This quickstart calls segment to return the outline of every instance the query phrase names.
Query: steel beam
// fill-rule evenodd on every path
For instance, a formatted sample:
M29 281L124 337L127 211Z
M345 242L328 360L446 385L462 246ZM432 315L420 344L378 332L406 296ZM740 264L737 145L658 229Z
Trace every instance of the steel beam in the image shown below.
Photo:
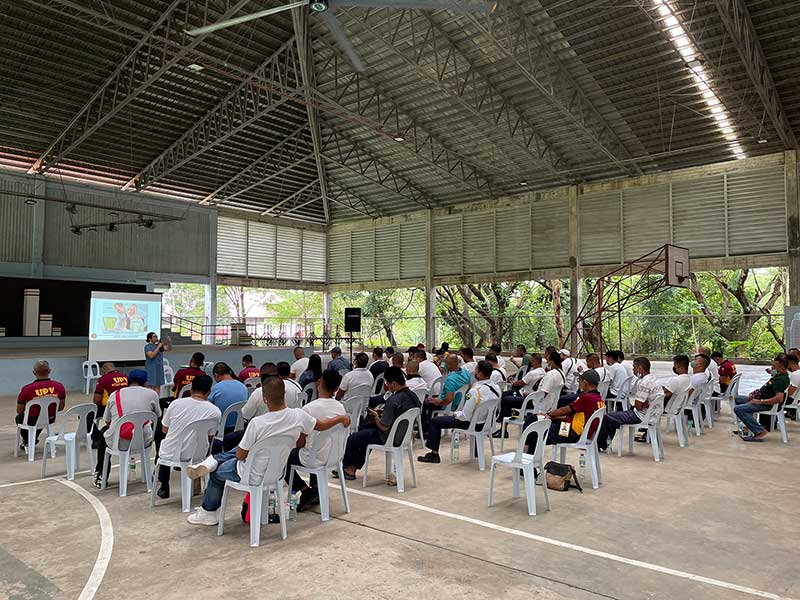
M428 126L378 86L366 75L357 73L348 61L342 59L335 50L318 37L314 52L315 58L324 60L317 71L333 77L325 82L319 77L315 94L323 104L353 123L364 123L365 127L374 130L377 126L383 135L394 140L399 136L404 140L398 144L398 149L414 155L421 164L430 166L463 188L479 194L485 198L493 197L499 186L488 173L483 171L459 154L451 147L429 131Z
M493 14L485 21L471 15L467 16L479 30L490 39L494 46L515 63L527 81L538 91L604 154L616 164L622 172L633 176L641 174L638 166L626 164L623 160L631 156L610 126L595 108L554 51L551 50L546 40L537 32L526 13L521 9L516 0L502 0Z
M330 131L323 144L322 152L326 159L377 185L402 198L417 204L425 208L431 208L433 203L429 195L419 189L402 176L397 174L388 166L371 153L361 144L335 128L330 127Z
M765 56L744 0L715 0L716 9L725 28L732 39L749 78L759 96L766 112L786 149L798 149L798 143L783 108Z
M251 77L246 78L178 139L121 188L127 190L134 188L138 191L146 188L195 158L245 129L292 99L298 99L300 76L293 36L261 64Z
M312 57L308 23L308 11L304 9L292 9L292 17L295 34L298 57L301 74L307 114L312 138L313 152L319 180L319 185L323 201L324 214L326 223L330 221L329 208L327 195L327 184L325 168L321 152L322 144L317 108L313 102L312 93L315 83L315 76L314 65Z
M86 140L204 41L206 36L190 37L185 30L198 24L193 17L191 0L173 0L134 48L72 119L60 134L36 160L29 173L45 173ZM234 15L247 4L249 0L240 0L229 7L219 18L226 19Z
M331 193L329 198L331 202L338 204L348 209L362 214L371 218L378 218L382 215L380 209L365 200L352 191L329 176L328 181Z
M279 208L287 204L289 204L294 200L300 198L305 198L308 194L312 193L318 196L319 194L319 183L317 180L313 180L294 192L286 198L280 201L276 204L261 213L262 216L267 215L276 215Z
M558 169L572 166L561 153L556 150L537 128L533 126L505 95L500 93L485 73L474 65L436 24L425 15L409 11L402 12L381 10L368 11L361 17L347 9L341 9L341 14L350 16L348 25L360 35L369 36L399 57L422 78L432 83L470 114L514 144L514 149L509 149L503 144L493 143L509 163L523 170L519 175L531 175L530 163L520 162L520 153L552 172L559 181L567 182ZM406 35L401 37L397 31L406 24Z

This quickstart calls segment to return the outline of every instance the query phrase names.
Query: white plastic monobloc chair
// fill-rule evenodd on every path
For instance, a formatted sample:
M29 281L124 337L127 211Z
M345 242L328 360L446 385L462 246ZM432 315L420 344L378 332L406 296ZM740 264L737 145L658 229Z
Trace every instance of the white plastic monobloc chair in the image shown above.
M781 433L783 443L788 443L788 436L785 415L784 411L786 402L775 404L771 406L770 410L759 413L761 415L766 415L770 417L773 431L774 430L776 423Z
M688 410L692 415L692 425L698 438L702 434L703 426L702 411L701 407L704 403L704 398L707 391L709 396L711 392L709 388L710 382L706 382L699 386L697 389L693 390L685 405L684 412Z
M356 386L348 398L344 399L343 403L345 410L351 421L348 431L352 433L358 430L360 422L366 411L369 401L368 395L370 386Z
M303 400L303 405L304 405L317 399L318 392L317 387L317 381L312 381L305 385L302 390L305 397Z
M525 418L528 413L535 413L536 406L544 400L545 393L542 389L528 394L524 399L517 416L504 417L501 426L500 451L503 452L505 438L507 434L508 425L513 425L519 427L521 431L525 426Z
M516 451L499 455L493 456L490 468L488 506L491 507L493 503L493 490L495 471L497 466L512 468L513 486L513 497L518 498L520 494L519 481L521 471L524 475L524 480L529 516L537 515L536 509L535 484L534 468L539 467L546 509L550 511L550 506L544 471L543 457L546 440L551 423L550 419L543 419L530 424L522 433ZM524 447L527 437L532 433L537 433L537 442L533 453L524 453Z
M600 395L603 401L607 402L608 394L610 386L611 381L607 379L599 383L597 388Z
M214 363L210 361L204 361L201 367L205 374L211 376L214 365Z
M625 433L628 433L629 454L634 455L634 438L635 432L639 429L646 429L648 438L650 442L654 459L657 463L662 460L664 455L660 424L661 417L664 411L664 398L663 393L659 393L650 405L645 413L643 420L638 424L625 424L621 425L618 433L618 443L617 454L621 458Z
M417 487L414 463L412 432L413 424L418 417L420 411L419 407L408 410L397 418L390 430L385 444L368 444L366 458L363 470L363 487L367 486L369 460L372 450L384 452L386 456L385 477L387 481L394 468L398 492L404 492L404 476L403 453L407 452L409 460L413 486ZM398 438L401 431L403 432L402 437Z
M736 398L738 394L741 377L741 373L737 373L732 377L724 395L724 399L728 404L732 421L737 424L737 419L734 412Z
M379 394L383 393L384 389L384 374L382 373L375 378L372 389L374 394Z
M434 418L438 416L450 416L454 412L462 409L465 403L467 393L469 389L469 384L465 384L456 390L454 394L455 409L443 408L433 411L430 418Z
M174 371L170 366L165 364L163 368L164 372L164 379L165 383L161 387L159 391L159 397L165 397L170 396L174 379Z
M435 379L430 387L428 391L428 396L432 397L433 396L438 396L439 393L443 385L446 377L443 375Z
M250 547L258 547L260 543L260 529L263 521L268 520L268 514L264 509L264 505L270 491L274 489L277 497L276 507L279 513L281 528L281 537L285 540L287 536L286 494L283 480L289 455L295 444L295 437L287 436L266 437L253 445L244 464L241 478L239 482L227 480L224 487L219 514L217 535L221 536L224 532L224 521L228 491L232 489L250 493ZM257 459L259 463L264 455L266 459L266 470L260 473L252 469Z
M663 415L666 419L666 429L669 433L671 425L675 426L680 447L686 447L688 444L688 438L689 434L688 427L688 420L684 410L688 402L688 389L672 395L666 405Z
M324 432L316 433L314 440L308 448L311 454L309 464L318 464L317 454L318 450L329 442L330 446L327 462L323 465L315 468L298 465L291 466L289 491L292 487L295 473L309 475L313 474L317 477L320 502L321 520L325 522L330 520L329 484L329 472L333 469L337 469L339 473L343 473L343 466L342 462L348 437L348 429L340 424ZM346 513L350 513L349 499L347 494L346 481L344 477L340 477L339 480Z
M49 414L51 405L55 407L56 417L58 416L58 408L60 401L58 397L54 396L42 396L42 397L31 400L26 403L23 415L22 423L16 425L16 436L14 448L14 456L18 457L21 440L21 431L25 430L27 433L28 444L27 445L27 456L28 462L33 462L35 458L36 436L37 430L47 429L47 437L53 436L55 428L53 424L49 423ZM33 424L30 424L30 412L34 407L38 407L38 416ZM51 456L55 458L55 446L51 446Z
M492 424L496 422L498 416L500 399L495 399L491 400L484 400L482 403L486 416L486 420L483 425L482 429L478 430L477 425L478 410L476 409L473 413L468 429L464 430L460 429L452 429L453 441L451 445L451 463L454 462L454 448L455 440L464 434L469 440L469 455L470 461L477 452L479 467L481 471L485 471L485 455L484 440L488 439L493 456L495 454L492 435Z
M191 396L191 383L183 386L180 390L176 398L180 398L187 397Z
M68 480L74 480L74 475L80 468L80 446L82 445L86 447L88 465L93 466L92 442L90 432L93 421L93 417L99 409L95 404L86 403L74 406L61 414L59 429L56 435L48 436L45 440L42 467L42 478L46 477L47 450L49 444L54 454L56 446L64 446ZM77 418L75 429L67 432L67 425Z
M225 430L230 416L236 415L236 421L232 432L242 431L245 427L242 410L246 403L247 402L243 401L231 404L223 412L220 420L220 424L216 438L222 441L226 433Z
M218 419L205 419L190 423L182 433L178 456L174 458L165 457L160 455L155 465L153 473L153 480L155 480L160 466L180 469L181 494L182 512L189 512L192 494L192 479L187 476L186 468L203 460L208 456L210 449L209 435L214 436L221 424ZM150 492L150 509L154 508L156 501L156 486L152 485Z
M599 457L600 453L597 446L597 438L606 410L605 408L600 408L594 412L586 422L578 442L572 443L554 445L552 452L553 460L555 460L557 455L557 450L560 450L560 463L566 463L566 451L568 448L575 449L585 452L590 471L592 482L592 488L597 489L602 482L602 474Z
M262 387L261 381L259 377L252 377L245 380L244 384L249 391L253 391L251 390Z
M101 489L105 490L107 485L112 456L117 457L120 464L119 474L120 478L119 493L120 497L125 497L127 493L128 477L128 466L131 454L140 453L142 463L141 474L149 493L152 489L152 482L150 476L150 446L152 442L147 440L145 433L145 427L153 428L158 420L156 414L147 410L125 414L116 421L111 432L111 441L105 451ZM120 448L120 434L122 426L130 422L133 426L133 436L125 450Z
M99 380L101 376L99 364L94 361L84 361L82 364L82 371L85 382L84 390L84 394L89 394L91 383L96 380Z

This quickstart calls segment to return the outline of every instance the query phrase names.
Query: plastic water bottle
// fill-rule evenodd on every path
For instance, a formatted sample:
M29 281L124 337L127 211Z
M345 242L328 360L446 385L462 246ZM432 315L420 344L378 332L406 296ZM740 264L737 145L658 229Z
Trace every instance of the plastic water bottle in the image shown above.
M136 477L136 462L135 460L132 456L129 461L129 479L135 479Z
M298 494L292 494L289 501L289 521L296 521L297 517Z
M268 505L268 515L272 516L273 515L275 514L276 510L276 503L275 499L274 492L270 492L269 496Z
M459 459L459 454L460 444L459 437L456 433L456 435L454 435L452 446L453 446L453 453L454 461L458 461Z
M586 460L585 453L581 453L579 457L579 479L584 481L585 477Z

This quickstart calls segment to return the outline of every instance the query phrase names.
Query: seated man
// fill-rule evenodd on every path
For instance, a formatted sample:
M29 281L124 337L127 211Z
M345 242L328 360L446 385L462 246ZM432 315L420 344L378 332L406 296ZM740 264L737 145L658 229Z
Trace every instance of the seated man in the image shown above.
M446 360L447 374L445 381L442 385L438 395L427 398L424 403L422 413L422 424L423 430L427 433L433 412L439 410L455 410L462 398L457 393L460 388L469 385L470 381L470 377L465 368L459 368L458 363L458 357L454 354L448 356Z
M497 357L496 361L499 368L505 372L505 367L506 363L505 359L501 355L501 347L498 343L493 343L488 348L486 356L493 354Z
M490 379L493 367L486 361L480 361L475 369L476 384L469 390L463 410L454 412L452 416L440 416L432 419L429 428L425 443L430 452L423 456L418 457L418 462L429 463L440 463L439 449L442 429L468 429L472 418L477 412L476 423L476 430L482 430L489 415L486 406L488 401L498 399L500 390Z
M57 411L64 410L66 394L64 386L60 382L50 379L51 370L48 361L40 360L34 364L33 373L35 377L34 381L22 387L17 399L15 423L22 424L24 418L25 406L29 401L46 396L56 396L59 400ZM31 407L27 425L35 425L39 416L39 407ZM23 429L21 433L21 451L26 452L29 441L28 436L28 431ZM54 423L56 416L56 408L51 406L49 410L49 423ZM38 441L40 430L36 430L35 440L31 443L35 445Z
M254 365L252 354L247 354L242 357L242 370L238 373L238 378L243 384L247 379L254 378L258 378L260 375L260 369Z
M245 420L249 420L255 417L267 413L267 406L263 399L263 393L261 388L256 388L251 392L245 405L242 410L242 415ZM262 384L267 377L279 376L278 366L272 362L265 362L260 369L260 377Z
M406 370L407 387L413 392L417 393L420 398L424 400L428 389L426 384L419 373L419 363L415 360L410 360L407 365Z
M529 359L528 371L519 379L511 383L511 389L503 392L502 396L500 413L498 419L498 423L502 423L503 419L507 417L511 417L514 409L520 409L526 396L531 392L537 389L540 382L545 375L545 371L542 365L542 357L537 353L532 353ZM493 437L498 438L501 436L502 427L493 433Z
M342 356L342 351L340 347L337 346L332 348L330 352L331 359L327 366L327 369L339 371L349 371L353 368L349 361Z
M722 352L716 351L711 354L711 358L717 366L717 372L720 392L724 394L726 392L731 380L736 373L736 366L729 360L724 358Z
M752 392L747 396L737 396L734 411L736 416L748 430L750 435L742 436L742 440L748 442L762 442L768 432L755 417L756 413L770 410L773 405L783 403L787 397L786 392L790 384L788 372L788 363L786 355L782 353L775 356L772 362L773 375L762 387Z
M388 438L388 434L397 418L409 410L420 406L417 396L407 388L405 377L398 367L390 367L384 374L385 386L392 394L386 401L382 410L369 409L370 420L358 431L349 436L343 461L344 471L341 475L348 480L354 480L357 470L363 467L366 457L367 446L371 444L384 444ZM398 435L406 433L398 431Z
M388 361L383 359L383 349L379 347L374 347L372 354L372 363L369 367L369 370L375 380L380 375L384 373L386 369L390 366Z
M291 368L288 362L282 361L277 364L277 375L284 381L285 387L285 402L288 408L298 408L302 407L305 397L300 386L295 380L291 378ZM263 401L260 405L264 406ZM250 398L247 399L249 404Z
M177 397L180 392L185 386L190 385L195 377L205 374L201 367L205 361L205 355L201 352L194 352L190 359L188 367L180 369L175 373L172 388L173 396Z
M128 386L128 377L117 370L112 362L106 362L101 365L101 376L97 383L93 397L94 404L98 407L98 411L96 415L97 419L102 418L108 398L117 390ZM96 449L100 434L99 430L93 423L91 428L92 446Z
M393 366L403 369L404 365L404 354L397 352L399 353L394 353L390 359L392 367Z
M639 378L636 388L631 397L632 403L632 409L625 411L619 411L607 413L601 425L601 429L598 436L598 448L603 451L610 447L614 436L618 428L624 424L637 424L641 423L648 409L662 392L661 386L650 372L651 365L649 360L645 357L637 357L633 362L634 375Z
M564 374L566 381L566 388L571 391L578 389L578 378L580 371L577 361L571 357L571 352L567 349L563 348L558 351L562 361L562 371Z
M301 408L318 421L323 421L346 415L344 405L333 397L342 380L342 376L337 371L325 370L317 384L318 398ZM296 446L290 454L286 470L285 481L289 484L291 469L292 464L313 468L323 466L328 460L331 448L330 440L325 446L317 448L316 457L316 463L311 461L311 453L308 449L314 442L318 434L313 433L309 435L301 434ZM298 472L294 478L291 493L301 492L301 496L297 508L298 512L302 512L312 505L319 503L319 495L316 476L312 475L309 484L305 483Z
M470 376L473 374L477 366L477 362L475 361L473 349L465 346L460 349L459 352L463 361L462 367L466 369Z
M293 352L295 360L290 367L292 377L295 381L299 380L301 375L308 369L309 358L305 357L305 353L302 347L298 346L294 348ZM262 371L261 375L263 375Z
M159 450L160 456L172 460L180 460L180 454L182 440L187 427L196 422L208 419L220 420L221 414L219 408L209 402L208 397L212 387L212 379L204 374L193 378L190 397L179 398L172 401L164 413L161 422L162 430L164 437ZM170 467L160 466L158 472L158 479L160 486L157 494L162 500L170 497ZM217 431L216 425L213 430L209 430L209 441L213 438Z
M297 441L301 434L309 434L315 431L324 431L341 423L348 427L351 421L346 415L323 421L318 421L303 409L287 409L284 400L284 381L276 376L266 378L260 389L268 407L268 412L250 421L239 446L229 451L211 456L200 463L187 468L187 474L193 479L210 475L208 486L205 492L201 506L187 518L188 523L202 525L217 525L222 516L218 515L226 479L239 483L250 449L259 442L264 439L276 436L291 436ZM259 463L254 466L255 471L263 473L268 465Z
M663 386L665 397L665 409L674 394L678 394L690 389L691 385L691 378L688 373L690 361L688 356L684 354L680 354L673 357L673 372L675 375L670 378L666 385Z
M484 358L492 367L492 372L491 381L500 386L507 378L507 374L505 370L499 362L500 357L495 352L488 352Z
M523 367L528 365L530 360L530 356L527 352L526 346L522 344L518 344L509 360L512 364L514 368L519 369Z
M432 388L434 383L442 374L440 370L432 361L427 358L428 355L424 349L413 348L409 348L409 360L415 359L419 365L419 373L425 382L429 390Z
M215 382L208 400L213 404L218 407L223 414L230 405L240 402L246 402L248 398L248 391L242 382L235 378L234 374L230 366L223 362L218 362L213 366L212 375ZM234 414L230 414L227 419L226 423L222 424L225 430L225 434L232 433L238 417Z
M605 368L611 379L608 395L609 398L616 398L621 391L624 382L628 375L624 365L619 362L619 352L610 350L605 353L606 366Z
M584 430L586 423L594 412L605 407L605 403L596 389L600 378L594 370L587 370L579 376L579 394L570 403L547 412L544 417L552 420L547 436L546 445L552 445L563 443L576 443L580 438ZM533 433L526 438L526 452L534 452L537 440L537 434ZM594 432L590 430L590 434Z
M97 460L94 485L99 488L102 480L105 451L112 439L114 426L120 417L130 413L146 411L155 413L157 417L162 416L158 393L151 388L145 387L147 383L147 371L140 369L135 369L128 374L128 387L117 390L109 399L103 418L106 425L99 431L103 435L98 438ZM144 427L144 438L147 445L153 442L155 422L150 425ZM126 449L129 442L120 436L121 449Z
M696 354L691 364L692 373L690 377L689 395L690 397L701 388L710 381L710 374L708 371L708 366L711 362L710 356L702 354ZM693 416L690 405L686 407L685 412L691 423ZM702 417L705 417L705 405L700 405Z
M372 389L374 379L367 367L369 358L365 352L358 352L354 358L355 368L345 374L341 380L341 384L336 395L336 400L343 400L349 397L348 393L360 386L365 386L366 391L364 395L369 395Z

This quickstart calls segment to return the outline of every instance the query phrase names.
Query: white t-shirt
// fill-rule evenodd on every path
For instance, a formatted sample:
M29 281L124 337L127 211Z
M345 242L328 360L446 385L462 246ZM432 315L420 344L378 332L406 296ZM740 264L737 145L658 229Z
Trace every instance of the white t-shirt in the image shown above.
M150 411L161 417L161 411L158 394L154 390L140 386L131 386L118 390L123 416L135 412ZM113 425L119 418L116 403L117 391L109 397L103 420L110 425L104 436L110 447L113 437ZM152 423L150 427L144 427L144 433L145 443L149 445L153 439L153 429L157 423ZM128 444L127 440L123 441Z
M471 375L474 373L477 366L477 362L473 360L472 361L466 362L462 365L464 369L466 369L469 374Z
M302 432L307 435L312 433L316 424L316 419L308 413L301 409L291 409L287 408L279 411L268 412L252 419L249 423L239 444L239 448L249 451L254 445L265 438L281 436L290 436L296 442ZM262 455L252 466L254 473L261 477L266 470L267 466L266 456ZM240 477L244 474L244 465L243 461L237 461L237 471ZM256 485L261 482L250 480L249 484Z
M631 365L625 362L621 363L624 369L625 369L626 377L632 377L633 375L633 370Z
M301 408L304 399L304 395L298 383L290 379L284 379L285 396L285 402L288 408Z
M307 369L309 361L309 357L304 357L295 361L290 367L291 373L295 375L295 380L299 379L303 372Z
M424 380L420 377L412 377L407 379L406 384L409 389L413 392L422 391L421 396L424 401L425 394L429 388Z
M506 376L504 372L500 370L493 369L490 377L490 381L498 385L502 385L506 380Z
M674 395L688 390L691 386L691 376L686 372L685 374L673 375L664 386L668 390Z
M263 397L263 391L260 387L254 389L249 396L242 410L242 415L245 421L264 414L268 412L267 406Z
M436 365L427 360L419 363L419 373L429 389L430 389L436 379L442 376L442 374Z
M711 379L714 383L713 388L714 393L720 393L719 378L719 367L716 362L712 360L709 365L706 371Z
M618 395L627 376L627 372L624 366L620 363L614 363L612 364L607 364L606 369L611 377L610 391L615 395Z
M525 374L522 379L524 383L523 389L528 390L532 390L534 385L542 379L546 375L544 368L540 367L532 369Z
M498 353L497 358L497 362L499 367L505 371L505 368L506 362L505 358L501 356Z
M453 416L462 421L470 421L475 414L476 416L476 423L485 423L489 415L487 407L488 401L498 399L499 388L483 380L476 383L467 393L467 398L462 411L457 411Z
M355 368L355 369L345 374L340 384L339 389L343 391L347 392L359 386L368 386L367 395L371 395L373 388L374 378L367 368ZM345 393L344 399L348 398L349 394Z
M800 369L794 371L789 373L790 386L797 388L796 389L794 396L798 395L797 389L800 389ZM788 396L788 389L787 394Z
M337 400L330 398L319 398L307 404L302 409L313 417L317 421L330 419L339 416L345 415L346 411L343 403ZM330 440L317 449L317 463L310 464L311 453L308 448L316 439L321 433L315 431L308 435L305 446L299 450L300 463L307 467L314 468L324 465L328 460L331 448L331 444Z
M547 394L545 400L547 411L556 408L561 391L565 384L565 379L560 369L552 369L543 376L539 386L539 391L543 391Z
M598 367L593 369L599 376L601 382L608 380L609 382L613 380L613 374L609 372L606 368L602 367Z
M177 460L181 458L186 459L205 458L203 450L207 449L207 445L203 448L196 447L195 456L178 457L185 430L190 425L198 421L215 418L218 422L222 415L220 409L206 400L199 400L189 397L184 397L172 401L164 413L161 424L169 430L160 446L159 455L166 459ZM209 435L215 435L217 428L209 429Z

